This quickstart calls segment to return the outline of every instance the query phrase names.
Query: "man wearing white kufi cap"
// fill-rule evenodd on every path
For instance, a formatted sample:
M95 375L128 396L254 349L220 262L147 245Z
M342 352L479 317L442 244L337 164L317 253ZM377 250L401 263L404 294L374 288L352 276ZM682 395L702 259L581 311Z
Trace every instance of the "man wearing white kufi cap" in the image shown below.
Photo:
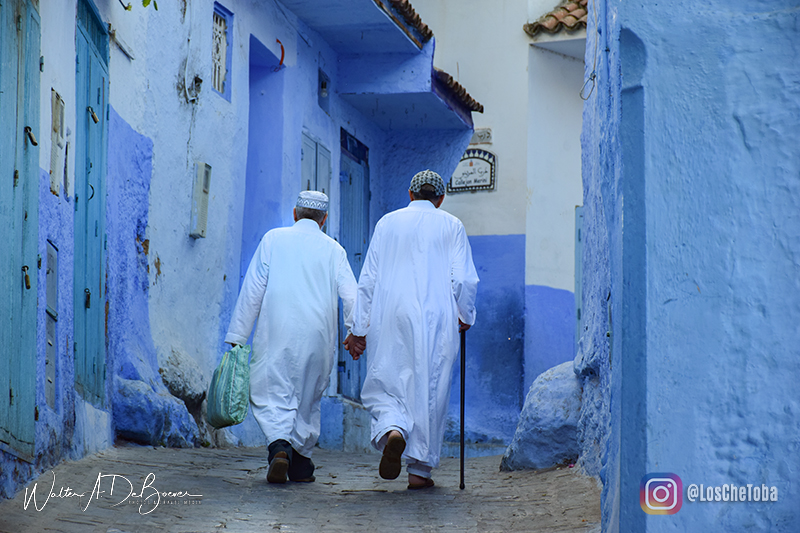
M352 327L352 311L357 286L344 249L320 230L327 218L328 196L318 191L303 191L299 195L294 212L295 223L292 227L273 229L263 236L246 273L225 340L233 345L246 343L255 322L251 364L250 393L251 409L269 444L269 465L267 480L273 483L291 481L313 481L314 465L310 458L320 432L320 399L328 384L336 353L338 298L342 298L346 327Z
M409 489L433 487L430 470L438 465L445 425L453 364L457 356L459 329L465 330L475 322L475 301L478 279L465 229L457 218L439 209L444 199L446 185L437 173L427 170L414 175L409 188L410 205L381 217L377 224L360 275L352 332L350 353L356 358L361 355L364 335L366 339L368 371L361 394L362 402L372 415L371 437L374 446L383 452L379 472L384 479L397 479L402 468L401 458L406 457Z

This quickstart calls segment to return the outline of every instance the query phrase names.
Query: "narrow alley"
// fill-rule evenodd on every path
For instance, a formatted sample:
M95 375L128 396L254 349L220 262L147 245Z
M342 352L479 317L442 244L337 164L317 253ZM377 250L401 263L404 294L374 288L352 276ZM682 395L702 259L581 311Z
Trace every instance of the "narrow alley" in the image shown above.
M560 468L539 472L529 471L499 472L499 456L467 459L465 491L459 490L459 459L446 458L434 475L437 485L431 490L408 491L402 475L397 481L383 481L377 475L378 455L315 450L314 459L318 465L315 484L267 485L264 448L204 449L175 449L133 446L111 448L79 461L64 463L30 483L12 500L0 502L0 531L6 533L58 531L63 533L97 531L107 532L282 531L443 531L518 532L527 531L572 532L599 531L600 511L599 490L594 479L582 476L574 469ZM154 505L156 491L161 499Z

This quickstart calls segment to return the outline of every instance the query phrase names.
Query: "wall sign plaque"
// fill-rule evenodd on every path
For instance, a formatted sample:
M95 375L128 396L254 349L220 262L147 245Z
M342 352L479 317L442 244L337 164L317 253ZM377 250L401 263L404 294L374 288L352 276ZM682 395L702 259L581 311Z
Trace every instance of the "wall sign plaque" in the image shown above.
M496 156L490 152L479 149L468 149L462 157L455 171L447 184L447 192L450 193L485 190L494 190L495 186L496 170Z
M475 130L473 135L470 141L470 144L492 144L492 130L489 128L481 128Z

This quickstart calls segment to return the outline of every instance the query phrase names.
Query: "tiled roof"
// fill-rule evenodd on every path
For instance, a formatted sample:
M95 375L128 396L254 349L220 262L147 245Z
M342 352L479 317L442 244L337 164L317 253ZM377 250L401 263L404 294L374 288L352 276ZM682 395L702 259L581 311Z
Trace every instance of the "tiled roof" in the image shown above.
M536 36L539 32L556 33L564 29L568 31L575 31L586 28L588 11L588 0L565 0L552 11L546 14L534 23L526 23L523 30L531 37Z
M405 22L419 32L423 42L426 42L433 37L433 32L422 20L419 14L418 15L408 0L390 0L392 7L404 18Z
M483 113L484 109L484 106L471 97L464 87L459 83L449 74L444 71L434 67L434 74L438 80L444 84L448 89L450 93L454 96L469 109L476 112Z

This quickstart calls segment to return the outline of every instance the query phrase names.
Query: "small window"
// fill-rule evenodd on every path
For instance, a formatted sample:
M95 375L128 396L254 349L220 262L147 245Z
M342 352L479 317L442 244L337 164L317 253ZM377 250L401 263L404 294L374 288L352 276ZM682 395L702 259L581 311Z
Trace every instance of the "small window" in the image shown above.
M212 66L212 88L230 102L231 93L229 76L231 59L231 31L233 14L221 5L215 2L214 6L213 21Z
M326 113L330 114L330 78L319 68L318 75L318 104Z

